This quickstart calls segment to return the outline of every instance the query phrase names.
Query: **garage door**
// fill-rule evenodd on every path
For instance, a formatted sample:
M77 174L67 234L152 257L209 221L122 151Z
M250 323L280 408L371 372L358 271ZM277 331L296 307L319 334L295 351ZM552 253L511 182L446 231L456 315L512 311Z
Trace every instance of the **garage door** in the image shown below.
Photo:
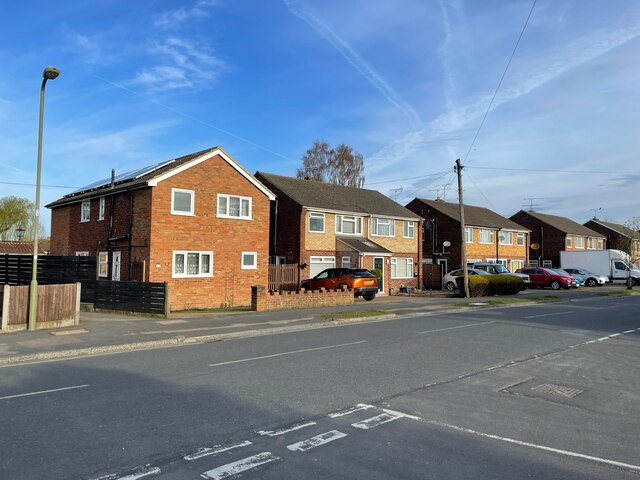
M312 278L325 269L330 268L335 268L335 257L310 257L310 278Z

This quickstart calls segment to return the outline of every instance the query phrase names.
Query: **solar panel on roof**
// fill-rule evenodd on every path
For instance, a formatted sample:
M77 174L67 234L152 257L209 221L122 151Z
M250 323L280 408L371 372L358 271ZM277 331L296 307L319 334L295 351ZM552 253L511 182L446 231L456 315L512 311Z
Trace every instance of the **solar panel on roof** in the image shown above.
M123 183L127 181L131 181L139 178L163 167L173 162L174 160L167 161L158 163L120 174L115 176L114 180L114 184ZM88 192L111 184L111 178L107 178L90 184L70 193L66 197Z

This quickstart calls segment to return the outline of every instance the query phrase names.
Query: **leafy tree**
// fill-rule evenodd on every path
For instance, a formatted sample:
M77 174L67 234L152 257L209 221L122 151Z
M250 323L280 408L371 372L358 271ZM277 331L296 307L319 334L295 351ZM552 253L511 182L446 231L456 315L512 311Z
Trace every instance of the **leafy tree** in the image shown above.
M297 178L310 178L310 179L348 186L362 187L364 183L364 160L362 155L346 144L340 144L334 149L325 141L316 140L311 148L310 147L302 157L303 167L297 170Z
M0 240L18 240L16 229L21 226L27 230L25 238L33 238L32 223L33 203L27 199L13 196L9 196L0 198Z

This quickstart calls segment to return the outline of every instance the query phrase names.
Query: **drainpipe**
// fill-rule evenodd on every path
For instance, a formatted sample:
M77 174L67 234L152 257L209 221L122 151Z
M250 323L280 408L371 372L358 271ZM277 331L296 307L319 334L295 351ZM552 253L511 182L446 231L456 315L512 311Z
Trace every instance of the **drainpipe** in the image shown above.
M128 238L128 273L127 280L131 281L132 253L132 234L133 218L134 196L134 192L130 192L130 208L129 215ZM144 278L141 280L144 281Z
M273 244L272 259L274 264L277 264L277 231L278 209L278 199L276 196L275 203L274 213L273 220Z

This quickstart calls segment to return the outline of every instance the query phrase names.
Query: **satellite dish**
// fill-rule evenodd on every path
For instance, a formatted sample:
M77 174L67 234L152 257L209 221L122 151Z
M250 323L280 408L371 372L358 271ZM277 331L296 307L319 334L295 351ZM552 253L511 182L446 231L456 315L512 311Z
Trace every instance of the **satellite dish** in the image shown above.
M530 246L531 249L534 250L538 250L540 247L541 246L537 243L532 243Z
M443 243L443 247L448 248L446 247L450 247L451 243L448 241L444 241Z

